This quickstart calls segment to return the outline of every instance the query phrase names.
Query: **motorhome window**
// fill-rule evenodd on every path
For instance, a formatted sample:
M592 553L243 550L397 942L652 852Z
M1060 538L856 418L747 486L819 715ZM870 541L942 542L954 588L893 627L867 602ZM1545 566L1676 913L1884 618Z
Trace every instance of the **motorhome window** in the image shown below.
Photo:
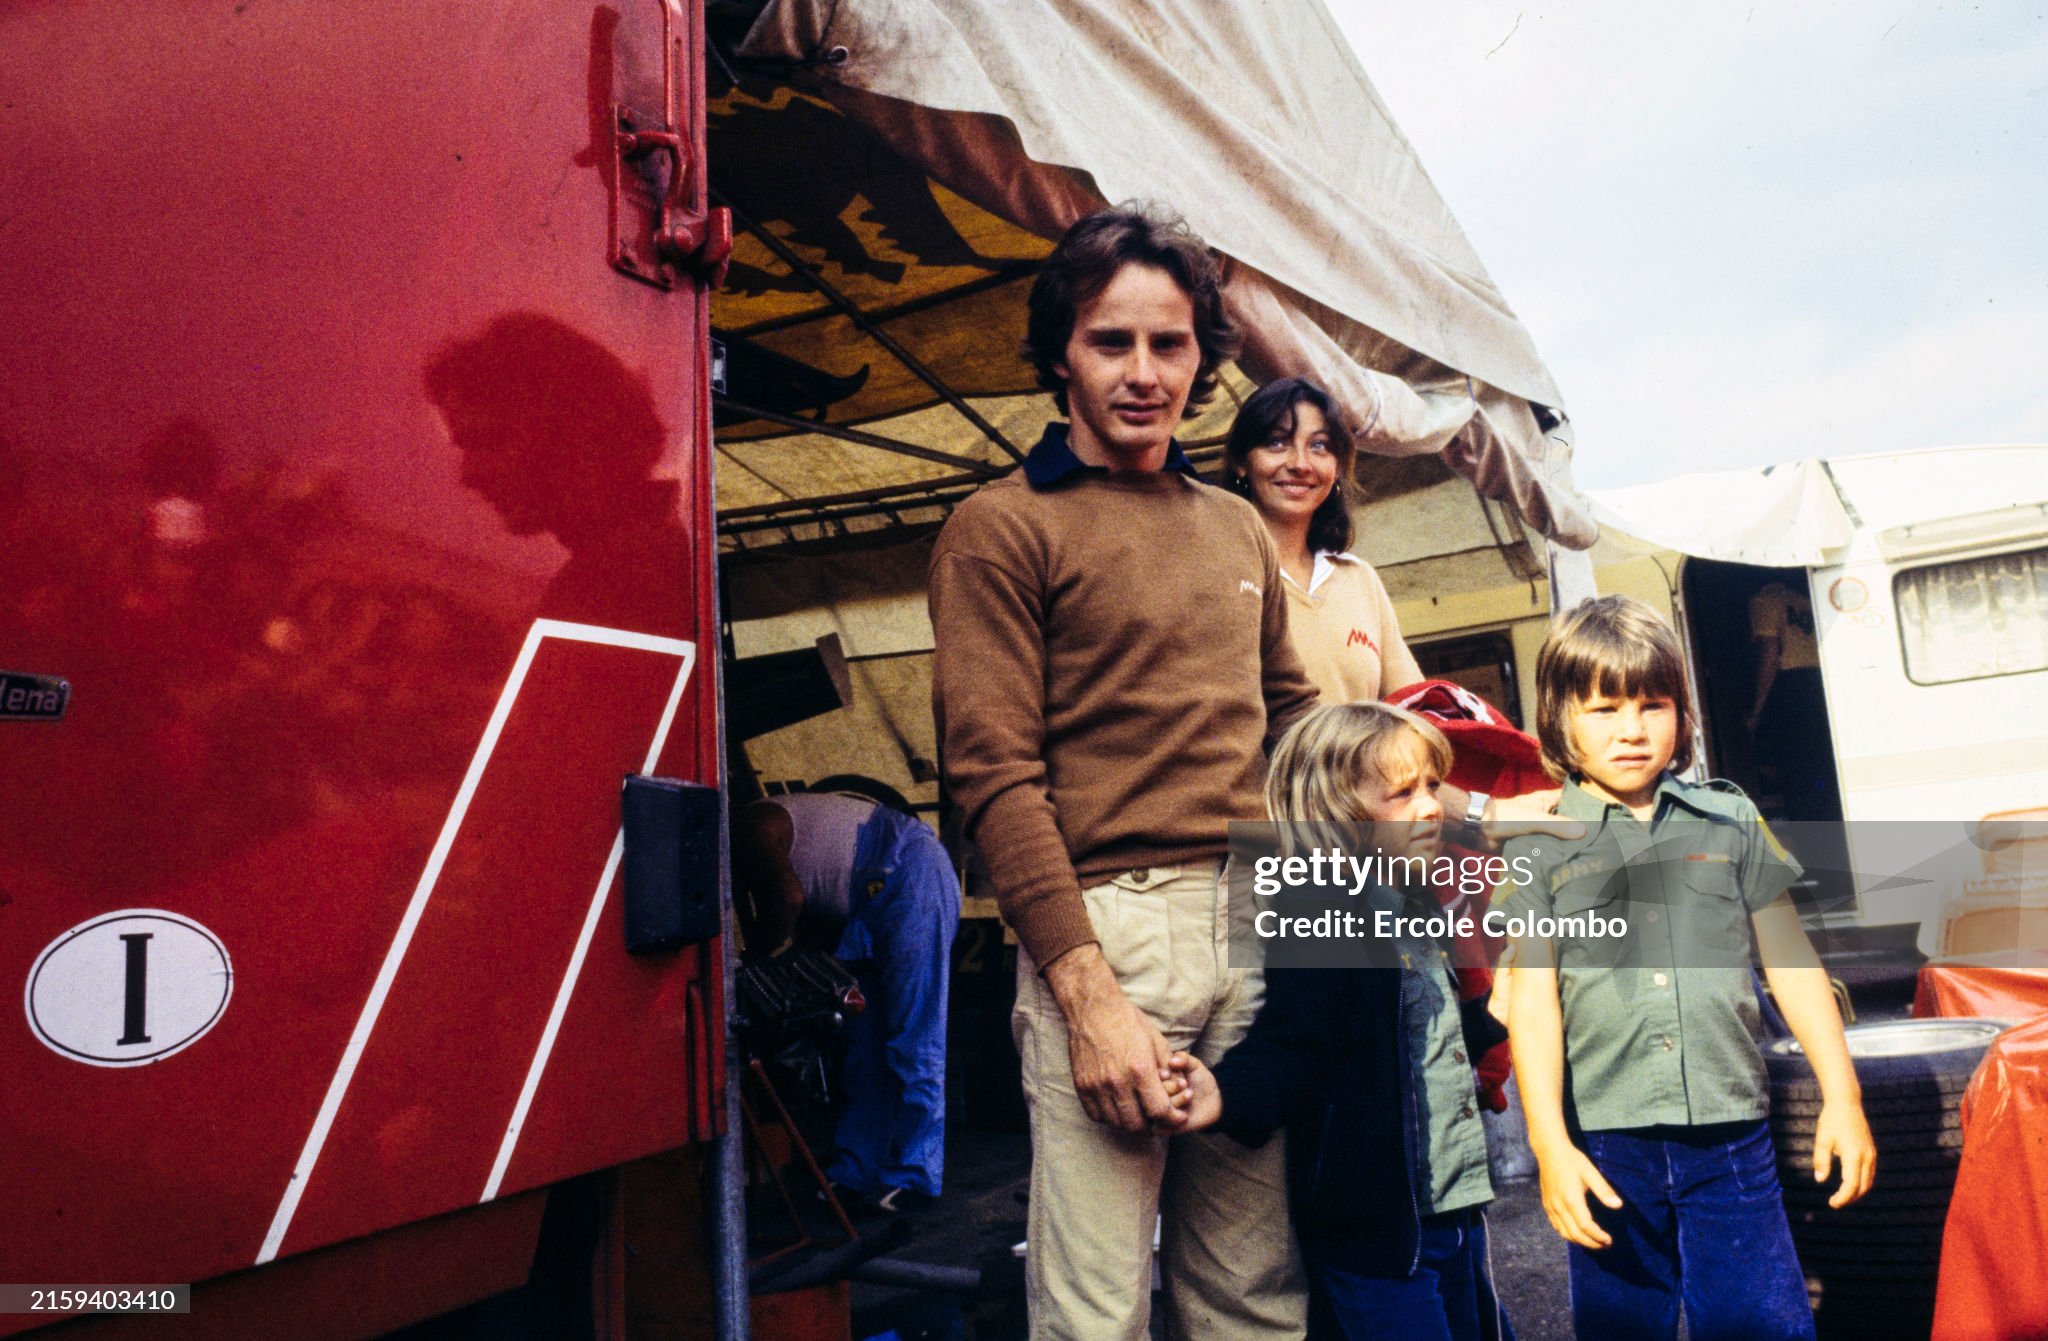
M1913 569L1899 574L1894 580L1894 595L1907 677L1916 684L1931 685L2048 670L2048 547Z
M1454 682L1484 698L1518 725L1522 723L1513 642L1506 631L1494 631L1411 644L1411 649L1426 677Z

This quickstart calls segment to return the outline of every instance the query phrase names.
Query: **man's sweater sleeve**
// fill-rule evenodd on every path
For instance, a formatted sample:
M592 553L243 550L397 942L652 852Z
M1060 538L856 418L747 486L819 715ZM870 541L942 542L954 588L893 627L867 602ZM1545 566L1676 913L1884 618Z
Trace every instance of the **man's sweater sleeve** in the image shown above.
M1030 574L1030 553L1003 536L1000 520L963 506L941 535L930 569L929 604L935 634L934 709L947 788L992 878L999 909L1039 968L1079 945L1097 941L1051 801L1044 759L1046 661L1043 581Z
M1261 682L1267 717L1266 745L1269 751L1293 720L1318 705L1319 693L1309 679L1288 631L1287 600L1277 553L1262 522L1254 527L1260 547L1266 573L1262 595L1261 638Z

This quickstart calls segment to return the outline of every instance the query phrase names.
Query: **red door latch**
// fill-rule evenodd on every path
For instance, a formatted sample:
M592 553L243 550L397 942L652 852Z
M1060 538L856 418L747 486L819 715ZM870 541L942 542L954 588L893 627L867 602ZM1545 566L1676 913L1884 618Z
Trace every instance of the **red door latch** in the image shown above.
M723 283L734 235L729 210L704 206L705 185L685 146L683 128L689 124L687 109L678 112L678 65L675 0L662 0L662 108L659 117L644 117L622 102L615 104L611 261L620 272L666 289L674 286L672 267L715 287ZM660 181L649 169L649 160L658 154L667 158L666 189L657 193Z

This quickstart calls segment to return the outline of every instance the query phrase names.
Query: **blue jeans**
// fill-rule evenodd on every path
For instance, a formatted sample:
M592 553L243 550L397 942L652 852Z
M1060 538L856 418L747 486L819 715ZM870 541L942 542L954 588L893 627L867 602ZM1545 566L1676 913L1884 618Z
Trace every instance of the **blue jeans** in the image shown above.
M1625 1203L1615 1212L1588 1198L1598 1220L1614 1241L1599 1251L1568 1247L1572 1309L1577 1335L1622 1341L1673 1341L1682 1305L1691 1341L1774 1341L1814 1337L1814 1321L1784 1212L1768 1125L1759 1120L1694 1126L1671 1126L1586 1132L1582 1138L1585 1152Z
M950 954L960 911L959 888L944 847L923 822L884 807L862 826L856 843L851 916L836 953L853 968L868 1004L849 1024L842 1080L843 1095L827 1177L855 1193L872 1196L900 1187L933 1197L941 1192L944 1160L945 1050Z
M1367 1276L1319 1263L1307 1250L1314 1291L1309 1335L1359 1341L1398 1337L1411 1341L1512 1341L1513 1334L1494 1296L1487 1253L1485 1219L1480 1209L1470 1208L1422 1218L1416 1272L1407 1278Z

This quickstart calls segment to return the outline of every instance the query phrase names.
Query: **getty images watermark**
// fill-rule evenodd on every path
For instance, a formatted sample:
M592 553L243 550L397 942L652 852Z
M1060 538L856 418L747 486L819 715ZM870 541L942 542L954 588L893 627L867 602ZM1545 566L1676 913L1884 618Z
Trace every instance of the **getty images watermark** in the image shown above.
M1815 948L1825 951L1829 937L1879 925L1910 931L1926 954L1965 954L1991 962L2025 962L2048 951L2048 825L2038 821L1906 821L1764 824L1676 813L1649 825L1612 818L1590 824L1580 838L1529 835L1492 854L1439 845L1431 834L1413 835L1370 824L1233 823L1230 827L1231 963L1241 966L1314 967L1390 966L1406 962L1417 948L1438 943L1461 963L1486 962L1507 942L1530 937L1554 942L1562 968L1749 968L1756 952L1751 919L1782 898L1796 906Z
M1616 938L1628 934L1626 918L1593 908L1564 916L1513 910L1509 901L1489 903L1504 891L1524 889L1538 879L1542 850L1506 856L1393 853L1374 845L1363 854L1335 846L1290 853L1266 852L1250 856L1252 894L1268 904L1252 912L1252 930L1260 939L1467 939L1480 934L1495 938ZM1304 895L1319 905L1315 912L1289 912L1271 902L1287 892ZM1455 897L1452 905L1405 898L1375 897L1410 890L1427 890ZM1351 901L1350 906L1330 901L1335 895ZM1355 836L1371 843L1372 836L1362 833Z

